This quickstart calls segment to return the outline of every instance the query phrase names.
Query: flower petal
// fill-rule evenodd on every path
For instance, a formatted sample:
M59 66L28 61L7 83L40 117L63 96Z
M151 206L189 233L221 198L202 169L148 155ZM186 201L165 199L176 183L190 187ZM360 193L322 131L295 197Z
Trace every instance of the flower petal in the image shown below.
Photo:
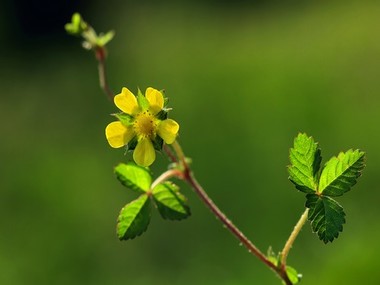
M133 137L135 135L132 128L129 128L125 126L119 121L115 121L107 125L105 132L106 137L110 146L114 148L118 148L122 147L128 143Z
M152 143L150 139L148 138L142 138L137 144L137 145L133 153L133 158L135 162L139 165L144 167L149 166L154 162L156 154Z
M116 95L114 98L114 102L117 107L122 111L125 113L132 115L136 113L139 109L136 97L133 94L130 90L124 87L123 87L121 93Z
M176 138L177 134L179 130L179 126L177 122L171 119L167 119L165 120L160 122L157 132L160 137L164 140L166 144L170 144L173 143Z
M145 96L148 101L149 101L150 105L150 110L153 115L155 115L160 111L161 111L164 105L164 100L163 96L161 92L151 87L149 87L146 89Z

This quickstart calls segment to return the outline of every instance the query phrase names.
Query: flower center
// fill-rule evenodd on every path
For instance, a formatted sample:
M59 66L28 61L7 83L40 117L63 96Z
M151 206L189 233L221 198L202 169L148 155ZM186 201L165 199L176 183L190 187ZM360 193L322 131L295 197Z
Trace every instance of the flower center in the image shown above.
M150 137L148 138L154 139L156 132L157 123L156 125L156 119L149 111L145 111L136 115L133 127L136 134L139 136Z

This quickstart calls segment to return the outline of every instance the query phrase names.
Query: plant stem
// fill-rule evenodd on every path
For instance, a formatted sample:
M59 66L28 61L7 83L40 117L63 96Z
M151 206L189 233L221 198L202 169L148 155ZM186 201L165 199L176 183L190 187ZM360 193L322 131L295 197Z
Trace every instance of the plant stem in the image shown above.
M300 232L303 226L307 220L308 214L309 209L307 207L306 209L295 226L287 241L284 246L283 250L281 252L281 266L283 270L286 270L286 260L290 250L296 238Z
M100 86L108 97L112 100L114 96L114 95L110 88L108 84L106 70L105 63L106 55L106 51L105 47L97 47L95 50L95 55L98 62L99 81L100 85Z
M178 162L177 161L177 158L176 157L166 143L165 145L164 143L163 148L164 150L168 156L170 160L174 163Z
M177 140L175 140L172 145L175 152L177 156L179 161L182 162L182 163L186 170L187 169L189 168L188 165L185 160L185 156L183 151L180 145Z
M195 192L211 211L226 227L230 231L248 250L248 251L256 256L263 262L268 266L275 270L277 269L258 248L238 229L216 205L207 194L204 190L202 186L198 183L194 176L192 172L188 172L184 179L185 179Z
M249 252L255 256L267 266L275 272L277 273L280 278L284 281L286 285L292 285L292 283L289 279L287 275L286 270L284 270L279 266L277 266L268 259L243 233L239 228L232 223L232 222L218 207L207 194L203 188L198 182L195 178L189 166L186 161L185 156L181 147L179 143L175 141L172 146L178 157L180 162L183 164L182 179L186 181L192 188L199 197L211 211L223 224L240 242L243 245L247 248Z
M180 170L174 169L170 169L160 175L151 185L151 189L152 189L159 184L171 178L172 177L176 177L182 179L183 174L182 173Z

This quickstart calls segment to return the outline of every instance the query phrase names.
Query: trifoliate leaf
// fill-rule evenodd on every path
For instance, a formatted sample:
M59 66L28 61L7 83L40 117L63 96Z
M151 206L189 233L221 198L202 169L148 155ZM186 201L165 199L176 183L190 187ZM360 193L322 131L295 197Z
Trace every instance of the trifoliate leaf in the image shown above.
M338 237L339 233L343 230L343 225L345 222L345 214L342 207L336 201L329 197L315 194L306 194L306 202L305 206L309 209L308 219L311 223L312 229L324 243L331 242Z
M317 190L318 180L317 174L320 167L321 157L320 150L317 143L315 143L312 137L309 137L305 134L299 134L295 139L293 148L290 149L290 160L291 164L288 168L289 175L289 179L295 184L296 188L303 192L308 193L313 193Z
M157 206L159 212L164 219L175 220L181 220L186 218L191 215L189 206L187 205L187 201L185 197L178 191L178 187L174 184L170 182L166 182L156 185L152 192L154 200Z
M120 240L125 240L132 239L146 231L150 221L151 213L150 199L149 199L148 195L144 194L137 199L131 202L121 209L118 219L117 228L117 235Z
M115 171L117 178L123 185L132 190L139 192L145 192L149 190L152 182L151 174L149 173L148 169L131 163L127 164L122 163L115 167Z
M359 150L349 150L345 153L341 152L337 157L332 157L325 165L321 173L319 183L318 192L322 193L326 196L340 196L351 189L352 186L356 184L358 178L361 174L361 172L365 166L364 162L365 158L365 153Z

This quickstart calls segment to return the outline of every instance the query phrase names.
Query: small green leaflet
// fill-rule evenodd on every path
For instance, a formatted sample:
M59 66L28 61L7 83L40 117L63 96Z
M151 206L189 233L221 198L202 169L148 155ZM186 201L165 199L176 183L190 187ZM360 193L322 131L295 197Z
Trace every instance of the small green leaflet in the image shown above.
M321 156L321 152L314 140L305 134L300 134L295 138L293 147L290 151L290 160L291 164L288 168L289 174L289 178L295 185L297 189L307 194L305 207L309 208L308 220L311 222L312 229L318 235L319 239L326 243L331 242L336 238L343 229L343 225L345 222L345 214L340 204L330 197L340 196L347 192L356 184L357 180L365 166L365 153L359 150L353 150L351 149L346 152L342 152L336 157L332 157L324 166L320 171Z
M364 152L357 150L350 150L344 153L342 152L336 157L331 158L325 165L322 171L319 182L318 192L322 193L327 196L333 197L342 195L346 192L350 190L352 186L356 184L357 180L361 173L364 167L364 159L365 155Z
M289 279L292 283L293 284L297 284L301 281L302 277L302 274L299 274L294 268L290 266L286 266L286 272ZM280 255L276 256L272 250L273 249L269 248L267 255L268 260L277 267L279 266ZM285 284L284 280L282 283Z
M112 40L115 34L115 32L113 31L109 31L105 34L100 33L97 39L97 45L101 47L105 46L106 44Z
M316 191L317 187L317 178L316 176L320 166L321 158L321 152L319 148L317 143L315 143L312 137L309 137L305 134L299 134L294 141L294 147L290 149L290 160L291 164L288 168L289 174L289 178L295 185L297 189L303 192L308 193L312 193Z
M293 267L287 266L286 267L286 272L289 279L292 283L293 284L297 284L301 281L302 277L302 274L299 274Z
M151 215L151 201L147 194L143 194L138 198L131 202L121 209L118 219L117 226L117 235L120 240L125 240L132 239L140 235L145 232L149 224Z
M339 233L343 230L343 225L345 222L345 214L340 204L333 199L329 197L315 194L306 194L306 202L305 206L310 209L309 210L308 218L311 223L313 231L317 233L319 237L324 243L331 242L338 237Z
M115 171L117 178L123 185L132 190L142 193L144 193L149 190L152 182L152 179L148 169L131 163L127 164L120 163L119 165L115 167Z
M83 20L80 14L78 13L74 13L72 16L71 23L68 23L64 26L67 33L78 36L82 33L87 29L87 23L83 21Z
M164 219L175 220L181 220L186 218L191 215L189 206L187 204L186 198L182 194L178 192L178 187L170 182L164 182L154 187L153 192L153 198L157 206L159 212Z

